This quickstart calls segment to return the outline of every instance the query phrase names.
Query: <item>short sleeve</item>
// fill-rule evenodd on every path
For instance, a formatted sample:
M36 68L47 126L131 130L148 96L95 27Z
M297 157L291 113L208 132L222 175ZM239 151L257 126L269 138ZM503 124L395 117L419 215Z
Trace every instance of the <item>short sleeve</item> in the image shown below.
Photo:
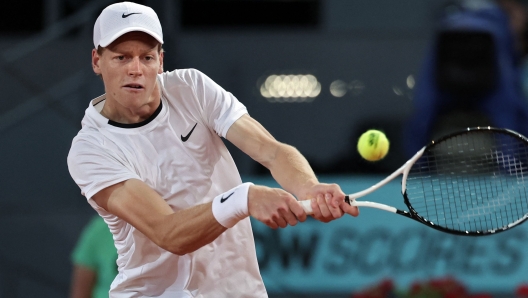
M75 138L67 158L69 172L73 179L80 188L83 195L88 199L104 188L129 179L137 179L141 180L139 176L133 171L130 165L126 164L125 159L118 156L108 149L85 140L75 140Z
M190 86L191 85L196 97L203 109L203 115L209 126L213 128L218 135L225 137L231 125L243 115L248 113L246 107L231 93L227 91L203 73L194 69L187 69L184 78Z

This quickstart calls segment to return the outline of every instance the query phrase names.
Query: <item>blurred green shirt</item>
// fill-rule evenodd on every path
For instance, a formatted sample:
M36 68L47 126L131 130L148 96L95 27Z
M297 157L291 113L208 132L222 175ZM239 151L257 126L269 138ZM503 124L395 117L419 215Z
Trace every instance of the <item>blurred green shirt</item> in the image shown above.
M95 216L87 225L81 233L79 240L72 254L72 261L74 264L89 268L95 271L96 275L96 281L92 297L95 298L108 298L110 286L117 274L117 267L116 263L117 257L117 252L114 244L112 235L109 230L108 226L100 216Z

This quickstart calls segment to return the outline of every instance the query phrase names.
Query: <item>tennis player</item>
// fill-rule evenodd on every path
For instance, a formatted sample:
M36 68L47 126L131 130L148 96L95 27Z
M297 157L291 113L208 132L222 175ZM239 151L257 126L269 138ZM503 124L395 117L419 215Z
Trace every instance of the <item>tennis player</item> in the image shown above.
M102 77L106 93L91 101L82 120L82 128L73 141L68 157L69 171L89 203L108 224L118 252L118 274L110 287L110 297L268 297L260 275L249 215L273 228L285 227L306 219L307 215L295 199L310 199L315 218L323 222L339 218L345 213L357 216L358 210L344 202L344 194L337 185L319 183L308 163L297 150L276 140L257 121L250 117L244 105L205 75L193 68L163 72L162 28L156 14L151 8L133 3L123 2L106 7L95 22L93 39L92 64L94 72ZM268 169L284 190L243 183L232 158L220 137L225 138Z

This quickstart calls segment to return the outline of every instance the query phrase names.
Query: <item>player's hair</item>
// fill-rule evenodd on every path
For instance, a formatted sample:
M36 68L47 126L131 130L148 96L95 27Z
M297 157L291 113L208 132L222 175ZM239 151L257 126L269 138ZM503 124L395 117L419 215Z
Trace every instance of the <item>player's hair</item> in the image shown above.
M97 50L97 54L99 55L103 55L102 54L105 48L100 46L98 46ZM158 43L158 53L160 53L164 52L164 50L161 43Z

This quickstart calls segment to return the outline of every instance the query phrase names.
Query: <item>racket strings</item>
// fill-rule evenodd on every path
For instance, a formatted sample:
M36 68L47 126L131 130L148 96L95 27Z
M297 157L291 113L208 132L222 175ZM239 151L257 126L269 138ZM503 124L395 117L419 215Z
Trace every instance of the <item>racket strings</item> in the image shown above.
M496 230L522 220L528 212L527 192L528 182L528 151L526 143L517 136L495 131L474 131L448 138L429 147L411 168L406 181L406 188L408 203L420 216L436 225L452 230L476 232Z

